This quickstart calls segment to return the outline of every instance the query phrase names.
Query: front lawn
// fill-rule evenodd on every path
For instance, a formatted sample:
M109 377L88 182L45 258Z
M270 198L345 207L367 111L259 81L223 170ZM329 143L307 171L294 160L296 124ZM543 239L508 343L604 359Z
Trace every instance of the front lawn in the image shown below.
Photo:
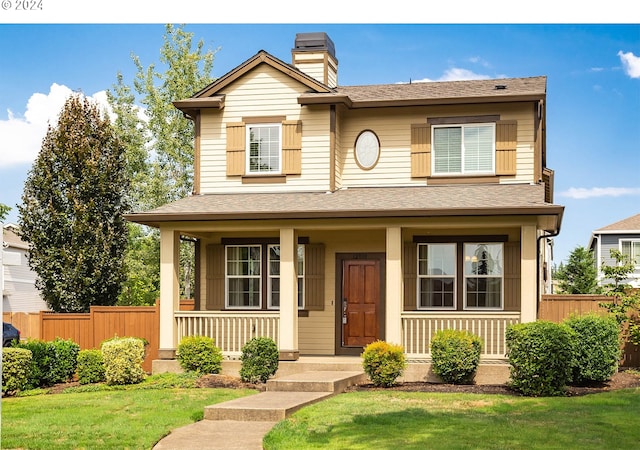
M349 392L302 409L286 420L279 423L264 437L264 448L273 450L327 448L354 449L547 449L624 449L637 448L640 436L637 420L640 415L640 388L635 388L578 397L555 397L535 398L500 395L468 394L446 394L388 391Z
M203 418L205 406L252 394L258 392L247 389L167 388L156 388L148 383L127 389L29 396L29 397L2 398L2 431L1 448L41 449L149 449L172 430Z

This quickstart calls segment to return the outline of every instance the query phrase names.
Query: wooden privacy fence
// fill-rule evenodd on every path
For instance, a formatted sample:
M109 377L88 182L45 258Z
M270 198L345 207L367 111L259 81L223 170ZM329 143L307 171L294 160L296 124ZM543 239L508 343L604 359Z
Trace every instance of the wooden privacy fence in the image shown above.
M74 341L83 349L100 348L101 342L114 336L143 338L147 340L146 355L143 365L144 371L151 372L152 361L158 357L159 339L159 306L132 306L126 307L104 306L92 306L89 313L62 313L40 312L40 339L47 341L53 340L57 337Z
M20 331L22 339L32 338L35 339L40 339L40 312L3 312L3 322L11 323Z
M590 312L601 313L606 313L606 309L601 307L600 303L611 301L611 297L600 295L582 295L554 294L552 295L543 295L541 301L538 316L538 320L546 320L558 323L573 315L582 315ZM640 367L640 347L626 341L623 348L623 358L621 365L627 367Z

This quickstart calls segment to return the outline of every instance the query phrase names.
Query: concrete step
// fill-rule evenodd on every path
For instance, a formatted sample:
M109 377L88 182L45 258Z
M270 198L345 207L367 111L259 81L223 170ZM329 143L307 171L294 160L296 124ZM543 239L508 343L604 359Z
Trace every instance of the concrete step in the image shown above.
M218 404L205 407L204 412L204 419L213 420L276 422L284 419L302 407L316 402L332 395L328 392L266 392L240 398Z
M361 371L310 371L306 372L298 373L277 377L267 381L267 391L294 392L322 392L337 393L342 392L348 387L355 384L367 382L368 377Z

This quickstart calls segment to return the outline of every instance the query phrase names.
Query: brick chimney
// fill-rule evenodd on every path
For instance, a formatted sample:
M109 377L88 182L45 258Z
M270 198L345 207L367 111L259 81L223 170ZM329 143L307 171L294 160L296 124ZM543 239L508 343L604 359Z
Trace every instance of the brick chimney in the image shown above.
M295 46L292 50L292 64L298 69L326 85L332 88L336 87L338 83L337 74L338 62L335 56L335 50L334 43L326 33L322 32L315 32L311 33L296 33Z

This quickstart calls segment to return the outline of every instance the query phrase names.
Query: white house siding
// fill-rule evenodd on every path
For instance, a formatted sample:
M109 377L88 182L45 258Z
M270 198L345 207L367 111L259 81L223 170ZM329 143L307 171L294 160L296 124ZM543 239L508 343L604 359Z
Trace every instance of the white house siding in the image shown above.
M36 312L49 309L40 296L40 292L35 286L36 275L28 266L26 250L16 249L10 247L4 250L7 253L16 253L20 255L20 265L7 265L3 266L4 272L3 311L8 312Z
M411 178L411 153L410 148L411 124L426 122L428 117L446 117L499 114L502 120L518 120L517 176L501 177L502 183L523 182L529 183L534 181L534 122L531 108L513 104L499 104L489 111L486 106L413 107L409 108L386 108L345 111L339 118L341 129L339 146L343 148L344 160L344 170L342 176L342 187L350 187L414 185L425 185L424 179ZM361 170L355 162L354 153L355 141L359 133L366 129L370 129L376 133L380 141L381 149L380 158L377 165L372 170Z
M328 106L316 107L301 107L297 102L298 96L309 89L297 81L266 65L261 65L226 88L221 94L225 94L225 108L221 111L204 111L201 123L201 194L239 192L308 191L329 189L329 110ZM270 116L284 116L289 120L302 120L302 176L288 176L285 184L242 184L242 177L226 177L226 123L241 122L243 117Z

